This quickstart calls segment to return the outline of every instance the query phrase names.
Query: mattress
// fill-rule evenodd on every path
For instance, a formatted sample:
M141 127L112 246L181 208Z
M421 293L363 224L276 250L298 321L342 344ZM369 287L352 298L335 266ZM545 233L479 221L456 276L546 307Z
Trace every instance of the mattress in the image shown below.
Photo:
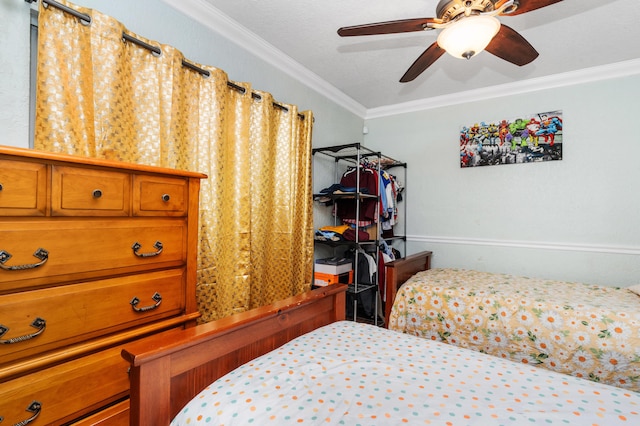
M364 324L342 321L318 329L293 340L283 346L244 365L215 381L187 404L173 420L171 425L249 425L330 424L334 425L463 424L588 424L612 425L640 423L640 394L575 378L490 356L481 353Z
M594 381L615 385L638 392L640 373L640 296L624 289L586 284L536 279L477 271L453 269L432 269L419 272L405 283L398 291L389 321L390 329L475 350L496 356Z

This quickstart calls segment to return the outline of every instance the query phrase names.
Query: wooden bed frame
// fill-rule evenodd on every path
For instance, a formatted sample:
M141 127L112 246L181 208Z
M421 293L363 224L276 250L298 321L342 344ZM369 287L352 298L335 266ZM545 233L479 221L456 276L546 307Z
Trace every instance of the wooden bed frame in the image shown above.
M399 287L417 272L430 269L432 252L430 251L424 251L385 264L386 285L385 304L385 325L388 326L391 312L394 300Z
M239 366L282 345L296 337L325 325L345 319L346 285L331 285L280 301L270 305L218 320L161 336L155 336L133 343L122 350L122 357L131 364L130 425L168 425L182 407L210 383Z

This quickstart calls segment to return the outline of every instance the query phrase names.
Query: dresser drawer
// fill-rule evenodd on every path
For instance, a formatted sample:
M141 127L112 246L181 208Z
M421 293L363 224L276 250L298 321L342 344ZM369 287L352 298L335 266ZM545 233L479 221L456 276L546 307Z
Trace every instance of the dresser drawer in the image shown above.
M31 424L35 426L42 425L58 425L110 402L126 396L129 389L128 365L120 355L121 347L116 347L21 377L0 384L0 415L9 426L29 418L35 414L26 410L35 401L41 405L40 415Z
M37 418L29 425L57 425L62 424L127 395L129 390L128 365L120 356L121 347L116 347L56 366L45 370L32 373L0 384L0 415L8 425L16 424L29 418L35 414L26 410L35 401L40 404L41 410Z
M186 221L180 218L170 219L154 219L90 220L8 221L0 222L0 294L28 287L37 287L75 280L161 268L180 266L186 262ZM46 258L39 249L43 249L47 252ZM21 265L32 265L26 269Z
M130 422L130 406L128 398L127 400L120 402L101 411L71 424L73 426L129 426Z
M47 189L47 166L42 164L27 162L0 160L0 216L43 216L46 214Z
M131 174L62 166L54 166L52 174L52 216L128 216L130 212Z
M7 330L0 338L5 342L16 338L14 343L0 345L0 358L2 364L97 337L184 313L185 302L185 283L184 268L161 271L38 290L17 293L0 296L0 323Z
M135 216L185 216L187 212L188 196L188 181L184 179L153 176L136 175L134 178L134 210L133 212Z

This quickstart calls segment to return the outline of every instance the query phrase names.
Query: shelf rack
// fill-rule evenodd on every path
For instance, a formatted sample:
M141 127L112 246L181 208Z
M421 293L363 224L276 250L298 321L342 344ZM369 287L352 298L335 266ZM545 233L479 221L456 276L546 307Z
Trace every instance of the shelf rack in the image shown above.
M352 143L325 147L315 148L311 151L314 157L319 154L334 160L334 182L340 182L343 171L350 167L356 167L362 163L367 162L376 167L379 175L382 171L388 171L394 168L403 168L404 191L406 195L406 175L407 163L399 161L383 154L379 151L370 149L359 143ZM338 203L342 200L355 199L355 217L360 218L360 201L374 198L379 200L380 196L379 184L377 194L362 193L361 189L360 175L356 174L356 191L352 192L330 193L313 193L314 200L318 201L323 200ZM376 265L380 262L378 247L382 239L378 228L377 236L374 240L360 241L357 223L355 241L329 241L316 240L316 242L333 248L344 247L373 251ZM348 292L355 295L373 289L378 290L378 283L366 284L358 282L358 250L355 250L356 260L354 266L354 282L349 284ZM402 241L404 246L402 250L406 251L406 232L402 232L402 235L395 235L389 238L384 238L386 242ZM378 319L378 293L375 297L375 308L374 321L377 326ZM403 210L403 231L406 231L406 200ZM354 296L354 321L357 316L357 298ZM334 215L334 225L337 225L338 218Z

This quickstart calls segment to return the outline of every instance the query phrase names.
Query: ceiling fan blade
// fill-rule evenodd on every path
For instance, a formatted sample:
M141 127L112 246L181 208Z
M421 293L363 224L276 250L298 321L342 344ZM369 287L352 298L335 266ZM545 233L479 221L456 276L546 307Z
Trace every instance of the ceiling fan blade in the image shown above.
M486 48L485 50L502 59L517 65L522 66L531 62L537 58L539 54L532 45L517 32L503 23L499 31Z
M554 4L559 2L563 0L519 0L519 5L515 11L508 14L503 14L506 16L512 16L528 12Z
M404 74L400 80L403 83L408 82L413 80L430 66L446 52L435 42L427 48L415 61Z
M427 28L427 24L431 23L440 22L440 20L433 18L413 18L415 19L410 19L390 21L351 26L338 29L338 34L343 37L348 36L376 35L381 34L386 34L423 31Z

